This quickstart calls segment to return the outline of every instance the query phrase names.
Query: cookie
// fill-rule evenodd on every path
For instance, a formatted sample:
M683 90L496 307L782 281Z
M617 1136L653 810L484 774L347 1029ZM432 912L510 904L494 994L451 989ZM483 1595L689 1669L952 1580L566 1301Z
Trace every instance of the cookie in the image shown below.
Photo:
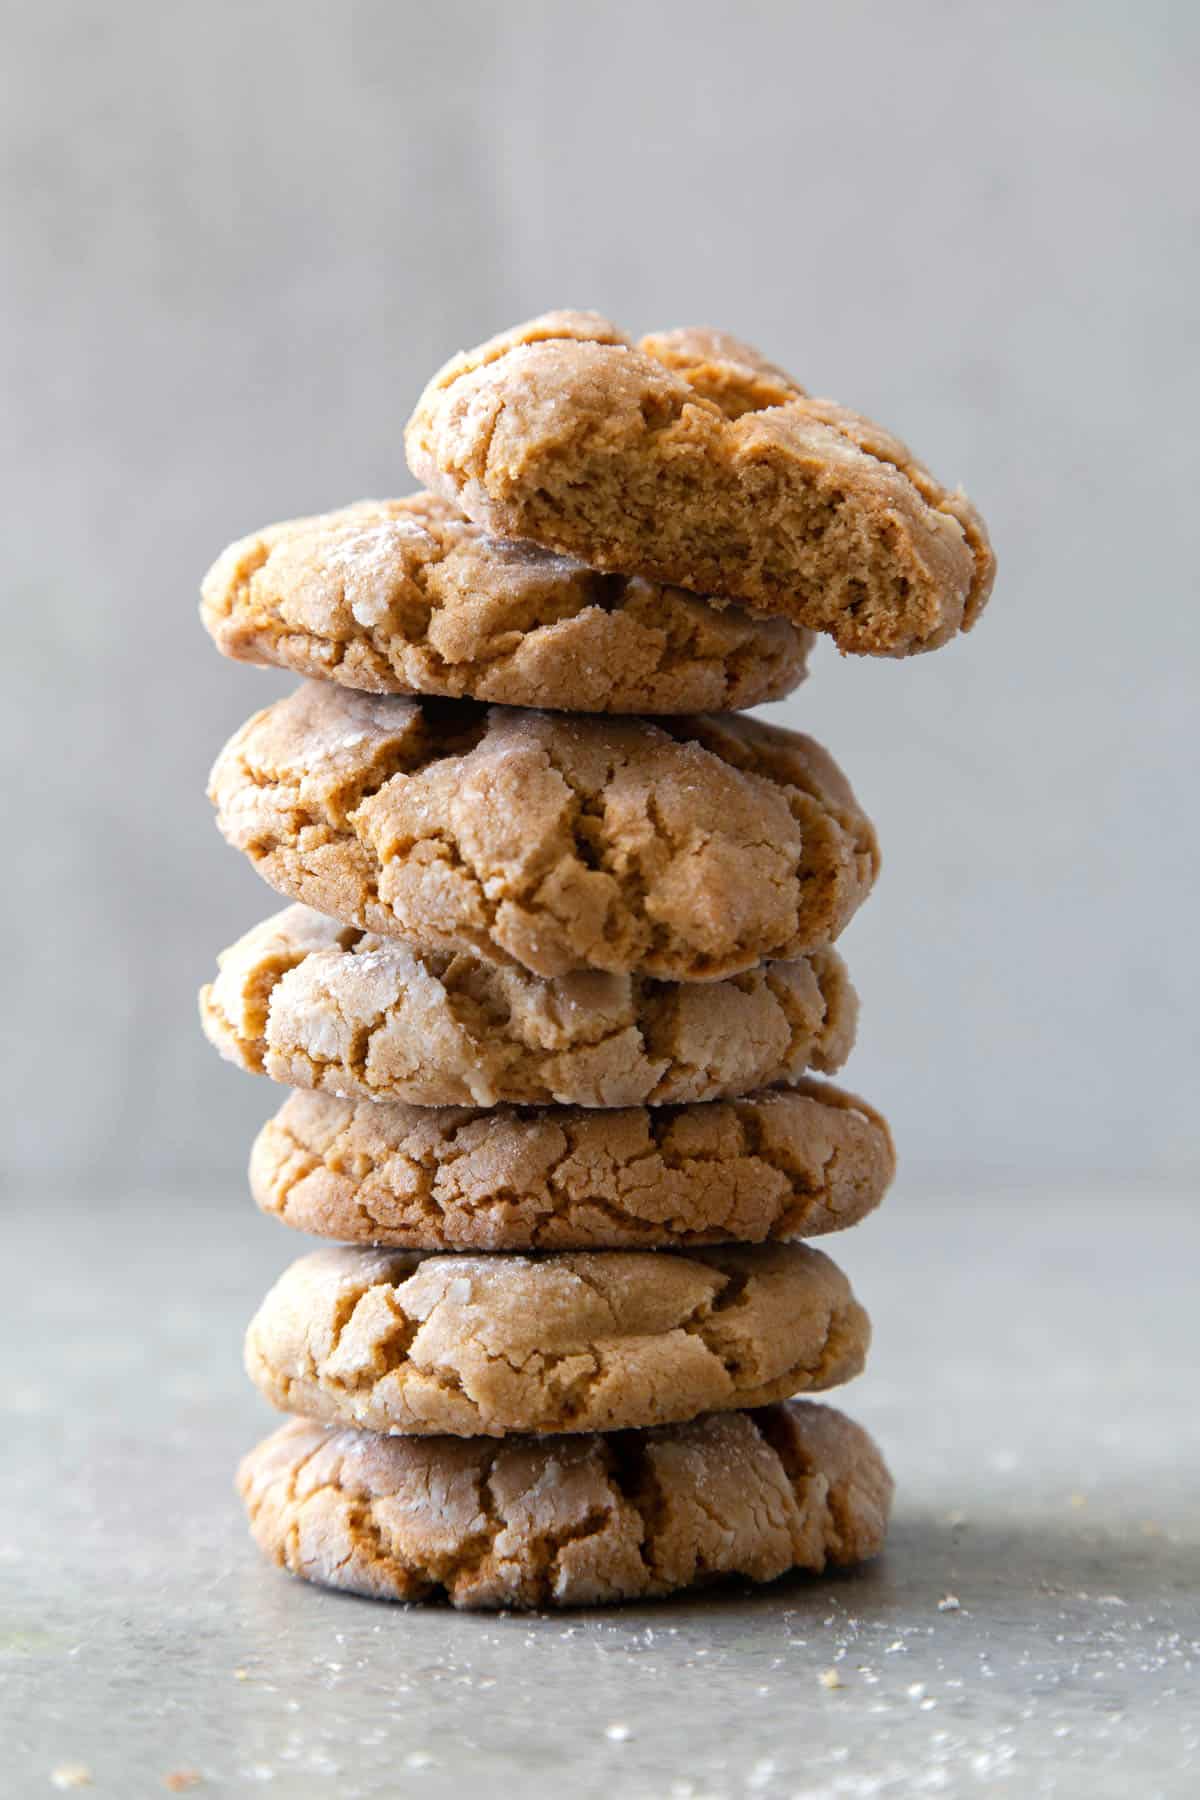
M868 420L828 401L814 399L755 352L716 332L688 331L651 336L635 348L610 322L588 313L554 313L524 324L449 362L428 385L406 430L407 461L416 477L490 531L579 557L591 567L636 575L738 600L829 635L847 652L896 655L934 648L975 623L992 589L995 563L982 521L963 493L944 489L900 441Z
M271 526L234 544L218 559L203 583L201 617L221 652L237 660L280 667L373 693L419 693L582 712L667 713L742 709L783 697L803 678L811 635L791 623L640 578L594 572L579 562L532 546L490 537L443 499L421 493L402 500L360 503L325 515Z
M830 1406L794 1402L646 1431L515 1440L386 1437L291 1419L243 1459L237 1480L258 1546L271 1561L312 1582L373 1598L413 1601L442 1597L465 1609L579 1606L659 1596L733 1576L764 1583L794 1569L816 1572L863 1562L882 1551L892 1497L892 1480L876 1446L863 1430Z
M279 1409L334 1424L402 1434L467 1436L612 1430L678 1422L706 1412L747 1408L844 1383L862 1370L869 1339L869 1322L837 1265L809 1246L774 1244L689 1251L585 1251L519 1255L430 1255L404 1250L324 1248L294 1262L266 1297L246 1333L246 1369L254 1383Z
M452 701L367 696L313 681L251 718L218 757L209 786L221 830L275 889L347 923L399 938L418 951L460 950L552 978L588 968L682 980L714 980L769 958L793 958L835 939L870 890L879 862L874 832L833 760L809 738L741 715L688 715L655 723L639 719L577 717Z
M807 1067L835 1073L854 1042L858 1002L840 956L828 949L788 963L768 963L720 982L687 984L591 971L548 980L459 953L419 953L295 905L259 924L220 956L218 978L200 994L204 1032L227 1060L283 1083L340 1096L432 1106L563 1103L598 1108L714 1099L797 1079Z
M735 419L745 413L790 403L805 396L805 391L792 375L768 361L758 350L729 333L706 327L685 327L646 335L637 343L638 350L684 378L694 394L715 403L728 418ZM603 325L597 315L574 314L569 317L580 321L594 320ZM528 327L517 327L518 341L529 341L522 336ZM628 340L617 333L617 342L628 345ZM582 334L588 342L586 325Z
M772 1090L729 1102L601 1111L573 1107L433 1108L341 1100L328 1094L293 1093L261 1131L250 1156L250 1186L259 1207L296 1229L336 1240L426 1250L505 1250L682 1247L731 1241L792 1241L850 1227L879 1205L895 1170L887 1123L871 1107L831 1085L806 1081L793 1090Z

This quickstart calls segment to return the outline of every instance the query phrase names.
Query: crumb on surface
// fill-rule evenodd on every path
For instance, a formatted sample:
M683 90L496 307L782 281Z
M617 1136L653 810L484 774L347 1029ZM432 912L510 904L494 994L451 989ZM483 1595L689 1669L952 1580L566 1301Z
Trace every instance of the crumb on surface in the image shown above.
M50 1779L55 1788L65 1791L83 1788L92 1784L92 1773L89 1767L81 1762L68 1762L57 1765L51 1772Z

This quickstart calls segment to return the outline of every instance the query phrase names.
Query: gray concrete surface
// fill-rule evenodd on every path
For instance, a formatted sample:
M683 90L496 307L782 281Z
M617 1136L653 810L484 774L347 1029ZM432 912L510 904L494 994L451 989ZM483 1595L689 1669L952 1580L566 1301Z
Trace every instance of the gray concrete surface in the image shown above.
M0 888L11 1031L0 1045L0 1084L16 1099L2 1157L18 1170L129 1179L236 1173L257 1102L223 1075L194 1032L191 998L217 952L272 905L241 860L220 848L201 789L213 754L242 718L287 684L220 663L194 620L199 576L228 539L269 520L407 487L400 428L426 376L457 347L552 304L596 305L638 330L700 318L741 332L812 385L880 418L980 501L1000 547L1001 578L990 614L972 640L915 663L864 666L821 653L812 681L777 716L826 740L879 820L887 865L878 896L846 943L865 1009L853 1080L900 1119L913 1164L1169 1176L1200 1165L1194 1086L1197 836L1179 821L1196 773L1197 356L1200 7L1163 0L1015 0L1003 7L878 0L613 0L599 8L552 0L268 0L222 8L45 0L13 11L0 64L0 378L5 396L0 483L6 530L0 748L26 776L0 788L14 872Z
M0 1320L0 1752L5 1800L38 1796L86 1772L96 1800L140 1800L192 1770L198 1795L629 1797L633 1800L831 1800L1002 1792L1080 1800L1182 1800L1200 1790L1200 1435L1195 1290L1200 1234L1193 1196L1158 1191L960 1190L930 1200L902 1184L877 1219L827 1245L847 1267L877 1321L873 1366L844 1401L884 1442L900 1484L889 1553L865 1574L609 1612L526 1618L458 1615L445 1608L402 1610L315 1591L259 1563L229 1485L237 1454L271 1424L238 1369L239 1332L270 1278L305 1242L258 1218L236 1191L24 1191L6 1226L6 1265L14 1275Z

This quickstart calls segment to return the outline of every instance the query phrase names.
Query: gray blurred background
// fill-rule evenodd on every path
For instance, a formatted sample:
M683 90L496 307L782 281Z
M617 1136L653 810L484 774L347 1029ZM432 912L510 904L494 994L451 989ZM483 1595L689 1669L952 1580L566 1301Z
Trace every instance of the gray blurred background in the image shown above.
M810 386L881 418L985 510L1002 560L993 606L975 635L934 656L900 664L843 661L823 647L810 683L774 715L829 742L880 825L886 877L844 943L864 1001L861 1040L846 1079L893 1113L909 1177L1041 1183L1180 1176L1197 1165L1195 758L1198 8L1184 4L1064 5L549 4L263 3L188 9L135 0L107 9L47 0L13 17L3 63L5 641L5 1055L12 1171L85 1182L211 1180L239 1206L249 1137L274 1103L270 1089L223 1066L199 1037L193 998L218 949L278 903L216 835L202 790L210 760L232 728L289 682L219 661L194 616L198 578L227 540L268 520L408 488L402 424L425 377L455 349L551 305L599 307L634 332L688 321L720 324L757 343Z

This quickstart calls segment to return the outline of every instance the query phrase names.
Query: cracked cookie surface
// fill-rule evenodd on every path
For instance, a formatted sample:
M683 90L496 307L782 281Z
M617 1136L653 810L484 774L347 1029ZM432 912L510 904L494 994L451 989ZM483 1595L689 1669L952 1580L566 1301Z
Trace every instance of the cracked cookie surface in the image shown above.
M549 977L592 968L690 981L716 979L769 958L793 958L836 939L874 884L879 855L873 830L836 763L809 738L741 715L687 715L663 721L561 715L448 701L369 696L312 681L252 718L221 751L209 784L221 831L277 890L341 920L429 951L460 950Z
M771 1245L688 1251L584 1251L521 1255L430 1255L404 1250L325 1248L293 1262L268 1294L246 1333L246 1369L254 1383L281 1410L335 1424L408 1435L490 1436L615 1430L687 1420L705 1412L747 1408L844 1383L862 1370L870 1325L839 1268L808 1245Z
M591 312L545 314L453 359L430 381L406 429L406 449L412 473L490 531L579 557L593 568L629 573L735 599L830 635L845 652L896 655L935 648L975 622L991 591L995 565L983 522L964 494L943 488L898 439L858 414L808 395L790 377L726 334L700 329L654 334L635 347L612 323Z
M259 1134L250 1159L250 1188L260 1208L294 1228L339 1241L432 1250L483 1250L673 1247L725 1242L794 1241L852 1226L880 1203L895 1170L887 1123L872 1108L828 1083L805 1082L792 1089L753 1094L740 1100L655 1108L429 1108L365 1101L356 1104L319 1093L293 1093Z
M422 954L296 905L260 923L220 955L218 977L199 996L205 1034L226 1059L284 1084L348 1098L437 1106L558 1103L598 1108L708 1100L799 1079L807 1067L835 1073L853 1047L858 1002L841 957L829 949L787 963L768 963L720 982L678 983L591 971L548 980L459 953Z
M883 1549L893 1485L880 1453L866 1432L832 1407L800 1401L645 1431L531 1440L384 1437L292 1419L245 1456L237 1478L256 1543L270 1560L309 1581L375 1598L413 1602L445 1596L457 1607L482 1609L591 1605L665 1594L733 1575L764 1583L796 1568L815 1573L868 1560Z
M420 693L581 712L650 713L738 710L783 697L803 679L811 635L782 618L773 619L653 581L592 571L573 558L490 536L442 498L421 493L401 500L365 501L333 512L269 526L232 544L209 570L202 587L201 619L222 653L239 661L278 666L372 693Z

